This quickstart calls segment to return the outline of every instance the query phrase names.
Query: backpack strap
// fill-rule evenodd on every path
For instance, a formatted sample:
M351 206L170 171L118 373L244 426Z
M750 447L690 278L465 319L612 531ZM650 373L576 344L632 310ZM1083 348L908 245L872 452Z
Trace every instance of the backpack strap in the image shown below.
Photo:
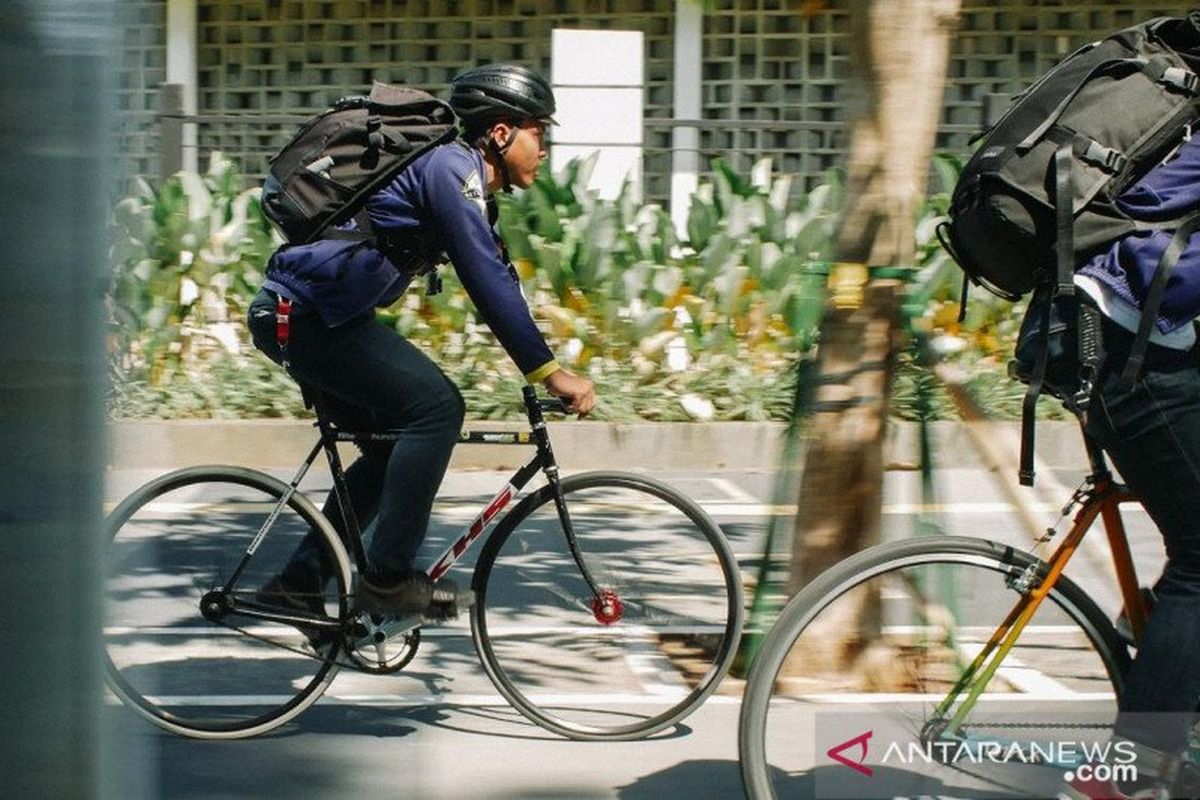
M1078 94L1094 77L1123 68L1131 70L1145 70L1150 62L1144 58L1128 58L1126 59L1109 59L1098 64L1091 69L1058 104L1035 129L1028 134L1015 148L1016 152L1023 155L1039 143L1046 134L1055 124Z
M1069 296L1074 294L1075 289L1073 281L1074 267L1074 238L1073 187L1072 170L1074 158L1073 146L1065 142L1055 150L1054 163L1056 237L1055 245L1056 269L1055 296Z
M1032 486L1034 482L1034 469L1033 460L1036 413L1036 403L1042 391L1048 362L1050 329L1051 325L1054 293L1052 288L1043 288L1036 291L1031 305L1045 299L1040 310L1042 316L1040 338L1041 342L1022 405L1021 441L1018 474L1020 484L1024 486Z
M1200 81L1195 74L1183 68L1173 66L1159 59L1150 59L1142 57L1120 59L1109 59L1093 67L1058 104L1043 121L1014 148L1018 154L1026 153L1039 143L1057 122L1082 89L1094 78L1104 74L1121 70L1142 71L1152 80L1173 89L1195 95L1200 85Z
M1191 235L1200 225L1200 212L1186 218L1180 223L1157 265L1144 303L1140 320L1127 361L1121 376L1121 388L1126 391L1130 390L1140 374L1145 358L1147 345L1163 299L1169 275L1187 246Z
M1034 478L1034 441L1036 417L1036 404L1045 384L1051 351L1050 338L1052 330L1059 326L1054 311L1058 309L1060 321L1070 309L1071 304L1061 304L1052 287L1043 286L1031 301L1030 312L1041 314L1037 360L1027 378L1029 384L1022 406L1021 442L1018 473L1021 485L1032 486ZM1063 400L1065 407L1085 422L1096 377L1100 370L1105 356L1102 332L1102 319L1100 310L1085 297L1074 304L1075 314L1072 323L1076 340L1075 356L1078 369L1074 388L1069 395L1057 395Z

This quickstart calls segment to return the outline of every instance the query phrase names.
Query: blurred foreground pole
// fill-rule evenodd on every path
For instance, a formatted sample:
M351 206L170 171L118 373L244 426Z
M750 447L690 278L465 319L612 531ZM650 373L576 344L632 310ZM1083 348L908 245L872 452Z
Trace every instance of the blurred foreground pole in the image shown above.
M857 113L852 122L845 202L839 224L830 289L831 304L822 319L815 392L795 528L789 589L792 594L827 567L877 540L880 517L884 435L902 288L900 280L869 280L867 266L911 267L915 259L915 213L925 195L947 67L950 38L957 21L960 0L852 0L851 5L851 62L856 71ZM854 625L843 628L852 636Z
M13 798L85 798L101 794L98 545L103 447L103 291L108 276L104 237L106 183L113 160L106 133L113 101L107 83L112 74L108 60L114 49L114 0L4 0L0 10L0 281L0 578L4 600L0 614L0 710L0 771L3 796Z

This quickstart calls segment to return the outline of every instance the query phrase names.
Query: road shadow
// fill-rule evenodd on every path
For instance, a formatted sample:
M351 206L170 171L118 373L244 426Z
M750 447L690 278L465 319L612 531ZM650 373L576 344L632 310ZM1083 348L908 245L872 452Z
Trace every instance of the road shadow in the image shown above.
M875 767L869 777L840 766L832 765L819 767L803 773L788 774L773 769L772 784L776 796L793 800L867 800L871 798L936 797L940 800L994 800L1043 796L1030 793L1031 788L994 784L990 787L981 784L977 776L964 775L961 780L936 777L920 771ZM643 777L631 784L617 788L620 800L660 800L665 797L710 797L733 798L745 796L739 765L735 760L708 759L687 761Z
M1023 780L1009 780L1015 773L1005 776L993 772L962 770L951 767L935 767L929 770L915 768L905 769L874 765L869 776L838 765L825 765L803 772L789 773L773 768L771 782L776 795L794 800L863 800L905 797L936 797L940 800L1003 800L1051 796L1056 782L1046 782L1044 771L1038 768L1028 768Z
M439 719L418 719L429 726L462 733L486 736L501 736L507 739L518 739L532 741L567 741L567 737L545 730L526 718L514 708L507 706L455 706L451 703L440 708L452 710L452 714L442 713ZM692 735L693 729L682 723L677 724L644 739L651 742L676 739Z
M617 796L623 800L662 800L666 798L734 798L744 796L737 762L731 760L705 759L687 761L645 776L628 785L619 787Z

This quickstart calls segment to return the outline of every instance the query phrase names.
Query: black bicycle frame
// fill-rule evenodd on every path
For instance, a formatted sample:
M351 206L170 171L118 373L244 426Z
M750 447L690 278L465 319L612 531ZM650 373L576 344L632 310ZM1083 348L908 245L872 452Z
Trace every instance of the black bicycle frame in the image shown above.
M514 445L533 445L537 452L514 473L501 491L496 494L460 537L428 570L434 580L440 578L539 471L545 474L571 555L594 597L599 599L601 591L587 567L578 546L574 527L564 499L559 472L550 441L543 412L567 412L561 400L540 400L535 390L527 385L522 392L531 431L462 431L459 437L459 444ZM320 454L325 453L333 479L333 491L344 525L339 533L360 574L367 571L369 563L362 541L360 524L352 505L341 459L337 449L337 443L395 442L403 435L403 431L357 432L341 430L331 423L317 407L316 426L321 434L288 485L288 489L279 500L223 589L225 593L231 590L272 523L298 489L299 485ZM238 611L248 616L291 622L309 622L309 618L299 615L267 614L239 604Z

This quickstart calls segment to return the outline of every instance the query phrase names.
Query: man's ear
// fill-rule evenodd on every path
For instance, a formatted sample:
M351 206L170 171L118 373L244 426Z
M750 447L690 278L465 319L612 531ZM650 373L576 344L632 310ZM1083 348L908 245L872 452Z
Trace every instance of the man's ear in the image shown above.
M489 130L488 134L489 138L497 147L502 148L508 143L513 131L514 126L506 121L500 121L493 125Z

